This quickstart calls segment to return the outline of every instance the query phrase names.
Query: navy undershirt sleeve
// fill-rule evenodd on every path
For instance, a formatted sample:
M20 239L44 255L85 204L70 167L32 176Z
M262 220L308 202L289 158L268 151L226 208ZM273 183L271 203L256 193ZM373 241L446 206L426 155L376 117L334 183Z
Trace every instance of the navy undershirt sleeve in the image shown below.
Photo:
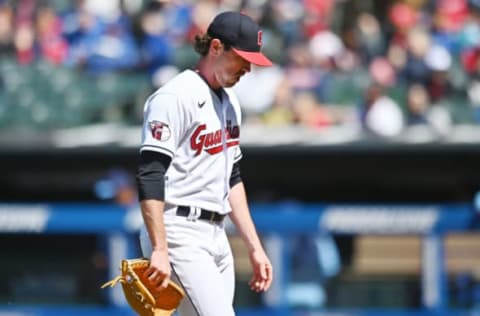
M140 153L140 159L137 171L136 177L138 188L138 192L139 200L153 199L157 200L164 201L165 197L165 174L171 162L171 157L164 154L152 151L145 150Z
M230 189L238 183L243 181L242 180L240 170L240 166L239 162L238 162L233 165L231 176L230 179Z

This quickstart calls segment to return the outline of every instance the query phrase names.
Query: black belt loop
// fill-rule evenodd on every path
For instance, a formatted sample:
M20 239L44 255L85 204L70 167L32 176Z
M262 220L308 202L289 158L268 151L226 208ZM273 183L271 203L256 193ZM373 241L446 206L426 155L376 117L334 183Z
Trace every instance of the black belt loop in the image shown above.
M219 213L203 209L201 209L201 213L200 214L199 219L206 220L212 222L218 222L216 223L222 222L225 216L224 214L219 214ZM177 206L176 215L186 217L188 217L190 213L191 207L187 206Z

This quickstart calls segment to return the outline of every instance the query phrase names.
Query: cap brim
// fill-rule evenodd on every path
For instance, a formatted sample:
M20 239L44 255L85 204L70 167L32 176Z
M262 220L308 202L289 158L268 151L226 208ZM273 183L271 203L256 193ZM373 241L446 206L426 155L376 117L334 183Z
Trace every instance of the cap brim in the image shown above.
M232 49L233 51L247 61L258 66L272 66L272 62L264 55L260 52L252 52L244 51L233 48Z

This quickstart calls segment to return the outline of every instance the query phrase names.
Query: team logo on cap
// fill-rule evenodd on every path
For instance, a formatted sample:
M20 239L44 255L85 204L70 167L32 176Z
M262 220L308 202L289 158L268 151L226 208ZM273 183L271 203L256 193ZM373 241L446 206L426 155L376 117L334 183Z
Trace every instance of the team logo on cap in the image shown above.
M150 121L149 124L150 130L153 138L154 138L160 141L165 141L169 139L171 135L171 131L168 125L168 124L158 121Z
M263 34L261 30L259 32L258 30L257 37L257 44L260 46L262 46L262 34Z

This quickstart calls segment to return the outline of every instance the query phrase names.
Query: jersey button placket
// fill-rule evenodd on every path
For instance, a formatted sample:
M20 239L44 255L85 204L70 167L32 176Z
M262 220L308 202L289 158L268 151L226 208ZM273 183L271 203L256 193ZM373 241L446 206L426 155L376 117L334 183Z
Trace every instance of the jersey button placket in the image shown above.
M228 157L227 136L227 130L226 128L227 124L226 119L227 121L227 108L229 104L229 103L224 101L229 99L227 98L223 98L222 105L222 130L223 130L222 137L223 142L222 147L223 145L223 152L225 160L225 166L224 164L225 171L224 192L223 197L228 196L229 186L229 178L227 174L228 168ZM222 200L222 207L225 208L225 202L226 201Z

